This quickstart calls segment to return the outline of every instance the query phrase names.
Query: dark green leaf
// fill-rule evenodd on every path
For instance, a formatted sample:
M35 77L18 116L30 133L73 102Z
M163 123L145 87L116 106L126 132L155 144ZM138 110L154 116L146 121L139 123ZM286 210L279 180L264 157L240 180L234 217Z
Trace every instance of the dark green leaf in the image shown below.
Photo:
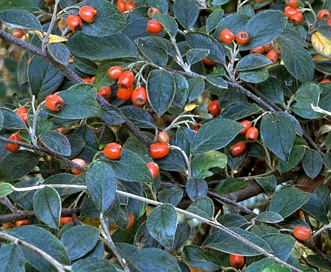
M110 262L104 259L100 259L95 257L91 257L79 260L72 265L71 270L73 272L92 272L90 271L97 272L106 272L104 271L111 272L115 272L117 271L114 265Z
M69 50L64 44L60 43L48 43L47 46L48 53L58 62L64 65L68 65L70 57L70 52Z
M197 98L203 93L205 87L205 83L203 79L199 77L193 77L187 80L187 81L189 85L189 94L187 99L187 103L189 103L196 99Z
M163 26L164 30L168 32L174 36L177 34L178 30L178 25L176 21L172 17L167 14L163 13L159 13L161 14L155 14L152 18L156 20Z
M60 184L69 184L72 180L74 177L74 175L73 174L65 173L58 173L60 174L55 174L50 176L44 180L43 185ZM66 189L62 188L56 188L56 190L60 196L63 195Z
M20 150L13 153L8 154L4 159L0 161L0 180L7 181L13 181L22 177L31 171L35 167L39 160L39 155L30 151L26 150Z
M251 272L264 271L264 269L271 266L276 263L271 259L269 258L264 258L259 260L258 260L247 266L247 268L245 268L245 272Z
M169 153L165 158L159 159L156 161L160 168L161 169L171 171L185 171L186 169L186 164L184 159L180 151L176 149L174 149L169 151Z
M175 188L167 188L162 190L158 192L157 197L158 195L158 201L162 203L168 203L174 206L177 206L180 202L182 199L184 194L183 189L173 187Z
M87 173L86 180L86 184L89 192L95 204L98 208L100 212L106 212L111 206L115 198L117 185L117 181L115 177L115 174L111 167L106 163L101 161L97 161L92 163L89 168Z
M179 223L177 227L175 236L174 245L174 249L178 250L179 249L184 246L184 245L188 240L190 238L190 234L191 230L190 226L186 221L182 221L184 222Z
M295 127L293 123L292 119L285 114L281 112L275 112L277 113L266 114L262 119L260 127L260 131L261 137L264 143L274 154L278 156L281 160L286 161L289 155L293 145L295 137Z
M94 248L98 241L99 235L99 230L95 227L84 225L75 226L64 232L60 240L64 246L67 250L71 261L78 259L86 255L90 251Z
M212 271L220 269L221 265L220 261L219 260L216 256L211 253L207 251L205 251L201 248L197 246L192 245L188 245L183 248L182 256L187 263L191 266L205 270Z
M164 114L171 104L174 98L175 92L175 82L173 77L171 73L164 70L154 70L148 74L147 85L148 100L154 110L159 117Z
M226 232L222 230L214 233L209 237L205 240L202 246L208 248L214 249L218 251L245 256L256 256L261 254L260 252L246 244L242 241ZM258 246L271 253L271 249L267 243L262 239L256 235L243 229L239 228L228 228L233 232L248 240Z
M323 204L319 198L314 194L310 193L310 197L309 200L300 208L309 214L316 219L324 224L328 224L329 222L328 216L328 212L323 205Z
M146 248L139 251L132 256L129 263L130 271L137 272L143 271L146 272L153 272L157 271L168 272L182 272L178 264L174 258L169 254L165 251L157 248Z
M306 149L305 155L304 156L302 160L302 165L305 172L311 179L315 178L320 172L322 170L323 164L323 160L321 156L317 151L310 149Z
M244 57L241 59L239 61L236 66L236 69L238 72L252 70L261 68L266 66L272 64L271 60L260 54L256 54L252 53L254 54L249 54Z
M56 260L61 263L65 265L69 265L70 263L69 257L67 252L65 248L57 238L47 230L43 228L34 226L23 226L21 227L12 229L7 231L9 234L14 236L35 246L48 254ZM59 271L41 256L38 254L24 247L20 247L24 254L25 259L35 268L40 271L45 271L54 272Z
M191 65L202 60L203 59L207 57L210 51L207 49L191 49L187 51L186 56L187 61L189 65Z
M189 86L188 82L184 76L179 74L173 74L174 80L175 78L176 91L175 96L173 102L174 105L183 109L186 103L188 95L189 95Z
M147 2L148 6L152 7L156 7L157 8L163 13L167 13L168 11L169 5L167 0L147 0Z
M279 36L279 35L285 27L287 23L287 19L284 12L276 10L268 10L260 12L249 20L244 29L250 36L250 40L248 44L242 47L242 50L249 50L255 47L266 44L274 39Z
M208 75L206 78L207 81L215 86L219 88L226 89L228 88L228 84L227 83L223 78L218 76Z
M177 226L177 213L172 205L168 204L164 204L159 206L152 210L147 219L147 224L146 222L147 229L154 239L155 239L165 247L170 250L173 248L175 235Z
M227 106L222 112L220 116L221 117L236 120L255 114L261 111L261 109L257 104L244 102L240 101L236 101Z
M275 176L269 176L267 177L257 177L255 178L258 183L266 192L270 194L274 193L275 190L277 185L277 180Z
M215 188L219 193L223 194L226 194L234 192L239 190L245 187L245 182L241 180L234 178L230 178L222 180Z
M58 229L61 212L61 200L56 190L51 187L47 186L36 191L33 198L33 208L37 218L46 224L51 228Z
M116 160L106 160L113 170L116 177L122 180L132 182L150 182L152 179L150 172L147 167L145 162L140 156L133 152L122 148L122 154L120 159Z
M188 128L184 127L179 127L176 133L176 145L182 149L189 157L190 153L190 149L191 143L196 133L196 132Z
M314 63L311 54L300 45L294 42L288 37L279 37L276 42L279 44L283 62L286 68L289 72L292 75L296 78L302 83L310 81L313 79L314 67Z
M272 249L274 255L280 259L284 261L286 261L290 256L296 241L292 236L284 234L271 234L263 236L263 238L269 245Z
M77 32L66 44L69 49L73 54L83 58L87 58L93 60L113 59L118 58L130 57L134 57L138 55L138 51L134 44L128 37L124 35L119 33L113 34L109 36L103 37L95 37L87 35L81 32ZM93 48L93 50L90 49Z
M273 77L269 77L268 80L265 81L257 84L256 87L261 93L271 101L275 103L281 104L285 101L284 100L283 88L279 80Z
M278 168L280 173L285 173L294 168L302 159L304 155L306 150L304 146L302 145L294 145L286 161L280 160L278 163Z
M0 111L3 117L3 128L12 129L25 129L26 127L26 126L20 116L19 116L13 111L3 107L1 109L0 107Z
M10 243L12 244L5 245L0 248L0 261L1 263L0 272L6 272L10 271L21 272L25 272L25 268L24 265L25 261L23 253L19 247L16 243Z
M242 227L246 225L247 225L248 222L246 218L238 214L232 213L230 214L226 214L217 218L217 221L223 225L227 227Z
M270 223L278 223L284 220L284 218L282 216L275 212L270 211L267 211L259 213L255 220L257 220L261 222Z
M228 119L222 118L218 118L207 123L202 126L198 131L193 139L191 150L192 154L200 154L218 149L224 147L232 141L239 133L242 129L242 125L235 121Z
M275 193L272 198L271 203L270 201L269 211L273 211L279 214L285 218L292 214L294 212L301 208L309 199L309 193L307 193L295 187L291 187L287 188L284 188L276 192Z
M110 105L104 105L101 107L102 113L100 114L100 118L108 124L111 125L118 125L124 123L125 121L124 117L122 113L118 108L114 106L109 104Z
M8 0L2 0L0 4L0 10L14 9L27 10L39 10L39 0L14 0L16 1Z
M82 5L92 6L98 13L96 19L93 23L84 23L81 31L86 34L92 36L106 36L117 33L119 31L125 26L125 21L123 15L119 11L116 6L108 1L102 0L97 1L93 0L86 0L81 3L78 3L77 6L84 6Z
M213 38L210 36L206 34L194 32L190 32L185 35L185 36L188 43L192 48L205 49L209 49L210 53L208 57L214 61L220 63L225 63L225 55L223 50L219 43Z
M39 135L39 138L46 148L50 150L55 153L57 153L64 156L69 156L71 153L71 148L70 143L66 136L65 136L61 133L55 131L49 130L44 132Z
M191 162L191 166L192 176L194 177L205 178L213 175L213 172L209 171L210 168L214 167L225 168L227 164L227 156L224 154L218 151L212 151L205 153L194 156Z
M138 107L131 105L127 105L129 106L124 106L120 108L120 109L124 115L128 118L136 125L141 128L155 128L156 126L150 114L146 111Z
M152 37L148 36L146 37L141 37L135 40L137 46L140 51L148 60L157 65L163 67L167 64L168 60L168 56L165 50L158 45L162 39L163 38L157 37Z
M256 70L250 71L244 71L239 73L239 76L241 80L251 83L259 83L263 82L269 78L269 73L267 69L265 68L261 68Z
M187 211L204 218L209 219L213 218L214 214L214 206L213 202L210 198L206 197L202 197L193 202L188 208Z
M29 83L31 87L32 92L40 102L48 95L56 91L62 82L63 78L63 74L59 70L55 68L50 64L38 57L33 57L28 67L28 73Z
M319 268L320 269L331 270L331 266L329 262L325 260L321 257L320 256L311 254L312 255L308 255L307 259L308 263L314 266ZM311 272L318 272L316 271L308 271Z
M192 27L196 21L198 17L199 13L199 8L196 1L194 0L176 0L174 4L173 5L173 9L175 17L184 28L184 29L188 29Z
M192 201L194 201L200 198L205 197L206 197L208 190L208 186L206 182L206 181L201 178L189 178L186 184L186 191L189 197Z
M96 99L95 94L96 91L92 84L78 84L71 87L65 91L63 91L58 94L64 101L64 105L62 109L58 112L53 112L49 110L46 110L47 113L54 116L65 119L80 119L92 117L100 114L101 110L99 105Z
M224 13L223 9L218 9L214 11L208 16L206 23L206 31L209 33L215 29L223 17Z
M12 28L26 29L37 30L42 30L42 28L40 23L38 19L32 14L24 10L10 9L11 10L6 10L0 11L0 20L1 20L7 25Z

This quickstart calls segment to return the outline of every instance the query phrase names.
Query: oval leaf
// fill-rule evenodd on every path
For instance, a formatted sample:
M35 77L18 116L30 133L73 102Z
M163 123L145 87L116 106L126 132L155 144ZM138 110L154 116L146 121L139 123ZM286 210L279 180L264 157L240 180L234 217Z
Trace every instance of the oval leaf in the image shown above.
M39 135L39 138L46 148L58 154L65 156L69 156L71 153L71 147L68 138L61 133L55 131L49 130L44 132Z
M32 14L26 11L22 10L15 9L11 9L9 10L5 10L0 12L0 20L1 20L7 25L12 28L27 29L38 30L42 30L41 24L40 23L38 19Z
M279 214L275 212L269 211L264 211L266 212L262 212L255 218L259 221L267 223L278 223L284 220L284 218Z
M56 43L51 43L47 44L47 50L48 52L55 60L64 65L67 65L69 62L70 56L70 52L68 48L63 44L58 42L54 42Z
M195 177L205 178L213 175L214 173L208 170L213 167L225 168L227 164L227 156L224 154L218 151L212 151L210 152L204 153L194 156L191 162L191 166L192 176Z
M0 198L1 198L12 193L14 190L12 185L8 183L1 183L0 186Z
M10 271L21 272L25 272L25 259L23 253L19 247L16 243L11 243L11 244L3 246L0 249L0 258L1 266L0 271L3 272Z
M286 261L290 256L295 244L296 240L296 239L289 235L277 233L273 234L269 234L262 237L269 245L272 249L273 253L273 255L284 261Z
M194 0L176 0L173 5L173 9L175 17L184 28L184 29L188 29L192 27L195 23L198 17L199 13L199 8L196 1Z
M202 197L193 202L188 208L187 211L195 214L204 218L209 219L213 218L214 214L214 206L213 202L210 198L206 197Z
M208 186L206 182L201 178L189 178L186 184L186 191L189 197L192 201L194 201L198 199L206 196L208 191Z
M236 66L236 69L238 72L252 70L264 67L268 65L272 64L272 61L260 54L248 54L239 61Z
M104 259L99 259L95 257L90 257L85 259L79 260L72 265L71 270L73 272L92 272L90 271L97 272L106 272L104 271L111 272L115 272L117 271L114 265L110 262Z
M302 160L302 165L305 172L311 179L313 179L319 174L322 169L323 165L323 160L321 156L317 151L309 149L307 149L304 156Z

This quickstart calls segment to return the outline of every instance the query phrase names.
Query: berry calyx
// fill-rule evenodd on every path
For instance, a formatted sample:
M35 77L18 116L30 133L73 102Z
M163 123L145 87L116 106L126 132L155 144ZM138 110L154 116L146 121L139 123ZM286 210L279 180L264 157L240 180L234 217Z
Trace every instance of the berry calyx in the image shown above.
M98 14L98 13L93 7L89 6L85 5L87 6L82 6L79 11L79 15L84 22L90 23L94 22Z
M122 75L123 71L121 66L113 66L109 68L107 72L108 72L108 76L113 80L116 80Z
M157 135L157 140L161 143L163 143L168 144L170 140L170 138L167 132L165 131L160 131Z
M148 161L147 166L150 172L153 179L154 179L158 176L159 172L159 168L158 164L157 164L154 162L149 162Z
M96 92L106 100L109 101L109 100L111 96L111 88L112 87L109 86L105 87L97 91L99 92Z
M66 20L68 28L73 31L81 29L83 25L82 19L77 15L75 14L70 14L67 18Z
M150 154L153 159L159 159L163 158L167 156L170 150L170 148L167 144L163 143L155 143L150 146Z
M219 106L219 102L218 100L214 100L208 104L207 108L211 115L212 114L214 116L218 115L221 111L220 104Z
M238 156L242 154L246 149L247 144L245 143L247 142L241 141L231 146L230 147L229 149L233 156Z
M152 19L148 21L147 26L147 32L153 34L157 34L161 32L163 28L163 26L157 21L153 19Z
M160 10L159 9L154 7L150 7L147 11L147 16L150 17L154 16L155 14L159 14L160 12Z
M236 36L236 38L235 38L237 43L243 45L247 44L249 42L250 38L248 33L244 31L240 31L242 32L238 32Z
M323 9L319 11L317 16L319 20L323 21L324 22L328 21L331 16L330 11L326 9Z
M248 129L252 127L252 125L251 121L247 120L244 120L239 123L245 127L240 131L240 134L244 134L246 133Z
M6 143L6 149L11 152L15 152L19 150L20 146L19 145L10 143ZM18 132L17 132L13 134L11 134L8 138L8 139L16 141L22 141L22 139Z
M122 152L122 146L120 144L113 142L115 143L110 143L106 145L103 151L104 155L109 159L116 160L121 158Z
M138 87L134 89L132 93L131 98L133 105L137 106L138 107L143 107L147 102L147 93L145 88L143 87Z
M77 164L82 167L86 167L86 163L84 159L79 158L75 158L71 160L73 161L72 162ZM76 176L80 175L83 171L80 170L80 169L73 167L71 167L71 172Z
M259 135L259 130L255 127L250 127L245 134L246 141L247 140L256 141L258 139Z
M311 233L310 229L304 226L298 226L294 228L293 233L294 237L299 240L301 241L305 241L309 240L309 239L311 235Z
M234 35L232 31L228 29L224 29L220 32L219 36L222 42L223 40L223 42L228 44L231 43L234 39Z
M59 95L55 94L51 94L46 97L45 102L46 107L51 111L57 112L61 110L62 109L64 105L64 101Z
M24 107L20 107L16 112L17 116L18 114L27 126L28 124L28 110Z
M235 268L241 268L245 263L245 258L243 256L234 254L230 254L229 261L230 261L230 265Z
M126 87L130 87L133 84L134 80L134 76L133 72L129 71L124 71L118 78L118 84Z

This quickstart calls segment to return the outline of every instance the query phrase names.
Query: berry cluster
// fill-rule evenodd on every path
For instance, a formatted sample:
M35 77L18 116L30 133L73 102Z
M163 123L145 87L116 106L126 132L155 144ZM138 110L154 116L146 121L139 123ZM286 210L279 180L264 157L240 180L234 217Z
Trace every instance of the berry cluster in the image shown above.
M274 63L277 63L278 61L278 53L275 49L271 49L271 46L269 42L267 45L258 46L250 50L250 53L263 54Z
M298 0L287 0L285 1L286 5L286 8L285 6L284 12L288 19L292 21L294 24L298 25L302 22L303 18L303 15L298 7L299 7L299 3Z
M137 6L135 2L131 0L118 0L116 5L118 9L121 13L128 12L134 10Z
M79 15L75 14L69 14L66 20L68 28L73 31L81 29L83 26L83 22L87 23L91 23L94 22L98 14L98 13L93 7L89 6L82 6L79 10Z
M230 29L224 29L220 32L219 36L222 42L229 44L233 42L235 40L238 44L243 45L247 44L248 43L250 38L248 33L244 31L241 31L236 34L236 37L234 34Z

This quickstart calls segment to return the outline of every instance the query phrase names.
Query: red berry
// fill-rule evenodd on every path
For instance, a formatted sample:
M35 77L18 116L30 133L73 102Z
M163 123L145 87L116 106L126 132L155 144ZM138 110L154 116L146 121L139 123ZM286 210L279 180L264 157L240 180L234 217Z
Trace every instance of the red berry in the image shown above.
M327 9L323 9L319 11L317 16L319 20L326 22L331 17L330 13Z
M131 94L131 98L133 105L134 105L138 107L143 107L147 102L147 93L145 88L143 87L138 87L134 89L132 95Z
M23 30L19 29L14 29L11 31L11 35L17 38L21 39L25 33L24 34Z
M91 79L92 78L85 77L87 78L82 78L83 81L88 84L92 84Z
M264 53L264 49L263 46L259 46L257 47L256 47L250 50L250 54L251 53L263 54Z
M294 14L291 18L291 21L293 21L293 23L297 25L301 23L303 19L303 14L301 13L296 13L298 14Z
M59 95L55 94L50 94L52 95L48 95L45 100L46 107L51 111L52 111L56 112L61 110L63 108L64 102L62 98Z
M155 143L150 146L150 154L153 159L159 159L163 158L167 156L170 150L170 148L167 144L163 143Z
M15 144L10 143L6 143L6 149L10 151L11 152L15 152L19 150L20 146ZM12 134L8 137L8 139L16 141L22 141L22 139L17 131L16 133Z
M259 130L255 127L250 127L245 134L246 141L247 140L256 141L258 139L259 135Z
M224 29L220 32L219 36L221 40L222 41L229 44L230 43L234 40L234 35L232 31L228 29Z
M111 88L112 87L108 86L103 88L99 90L98 89L98 94L104 98L105 100L109 101L109 100L111 96Z
M82 167L86 167L86 163L84 159L79 158L76 158L72 159L72 162L77 164L81 166ZM71 167L71 172L76 176L80 175L83 171L80 170L74 167Z
M294 237L299 240L301 241L305 241L309 240L309 239L311 235L311 233L310 229L304 226L298 226L294 228L293 233Z
M118 78L118 84L126 87L130 87L133 84L134 80L134 76L133 72L129 71L124 71Z
M244 134L246 133L248 129L252 127L252 125L251 121L247 120L244 120L239 123L245 127L241 130L240 134Z
M20 107L16 112L16 114L18 114L27 126L28 124L28 110L24 107Z
M163 26L157 21L152 19L148 21L147 26L147 32L153 34L157 34L161 32L163 28Z
M212 60L208 58L203 58L205 59L202 59L203 64L206 66L214 66L215 65L215 61Z
M93 7L89 6L85 5L87 6L82 6L79 11L79 15L84 22L90 23L94 22L96 18L98 13Z
M121 74L122 76L123 71L121 66L113 66L108 69L108 73L109 77L113 80L117 80L120 76Z
M299 4L298 0L285 0L285 4L290 7L297 8L298 8Z
M288 7L285 7L284 12L288 19L292 19L293 15L300 13L300 9L291 7L290 6L286 6Z
M60 223L64 225L69 223L73 221L72 217L61 217L60 219Z
M241 141L231 146L230 147L230 152L231 152L233 156L238 156L242 154L245 150L247 145L246 142L242 141Z
M125 229L129 229L133 224L135 220L135 217L130 213L128 213L128 223Z
M129 87L119 87L117 91L117 97L122 100L126 101L130 99L131 99L131 98L133 91L133 87L131 86Z
M19 220L15 222L16 227L18 227L24 225L28 225L29 224L29 220L27 219L23 220Z
M239 32L238 32L236 36L236 42L239 44L244 45L248 43L250 39L249 34L247 32L243 31Z
M245 260L243 256L234 254L230 254L229 261L230 259L230 265L235 268L240 268L245 264Z
M331 83L331 80L327 78L323 79L319 82L320 84L327 83Z
M168 144L170 140L170 138L167 132L165 131L160 131L157 135L157 140L161 143L163 143Z
M266 55L266 57L272 61L273 63L277 63L278 59L278 55L277 51L273 50L270 50Z
M207 108L210 113L211 114L215 116L219 114L221 112L221 108L220 108L218 100L214 100L208 104Z
M120 144L116 143L110 143L106 145L103 151L104 155L109 159L116 160L121 158L122 152L122 146Z
M130 1L130 0L126 2L125 5L125 11L131 11L137 7L136 3L134 1Z
M116 5L118 9L121 13L124 13L125 11L125 2L124 4L123 0L118 0Z
M77 15L73 14L70 14L67 18L67 25L70 30L72 30L72 31L81 29L83 25L82 19Z
M159 173L159 167L156 163L152 162L148 162L147 165L148 168L151 174L153 179L157 177Z

